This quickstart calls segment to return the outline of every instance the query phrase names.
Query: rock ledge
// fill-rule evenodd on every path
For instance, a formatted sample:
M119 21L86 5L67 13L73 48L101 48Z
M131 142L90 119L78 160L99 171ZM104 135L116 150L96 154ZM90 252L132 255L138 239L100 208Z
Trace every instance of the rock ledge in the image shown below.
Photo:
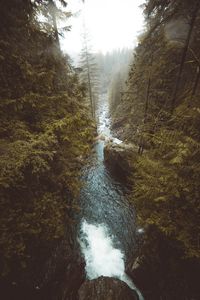
M78 300L138 300L138 296L136 292L135 291L130 289L127 284L123 282L118 279L106 277L102 276L98 278L93 280L87 281L85 281L79 290L78 294L79 296Z
M107 143L104 149L104 161L108 168L119 177L123 179L123 176L125 180L133 171L134 173L134 162L136 162L138 155L138 150L136 146L132 144L120 143L122 144L117 144L110 142L108 143Z

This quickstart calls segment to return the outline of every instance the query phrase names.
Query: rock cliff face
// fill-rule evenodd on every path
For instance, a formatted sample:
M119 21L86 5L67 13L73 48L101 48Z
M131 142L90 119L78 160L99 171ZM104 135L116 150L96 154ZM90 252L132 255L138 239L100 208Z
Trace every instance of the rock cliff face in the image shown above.
M25 300L27 299L32 300L72 300L77 299L77 294L78 290L85 279L85 270L84 272L85 265L84 260L81 256L79 249L79 246L76 240L76 233L74 229L69 230L70 226L68 228L68 233L65 238L56 245L50 256L47 256L45 261L38 263L39 267L35 268L25 276L26 274L20 280L0 282L0 288L1 294L4 300L18 300L16 299Z
M79 300L138 300L138 298L137 293L133 290L130 289L127 284L117 279L105 277L104 278L103 276L96 279L89 281L85 281L84 283L79 290Z
M85 267L85 263L83 258L80 254L79 247L76 241L70 240L72 241L64 241L60 244L52 257L48 263L47 268L47 273L45 274L46 278L44 285L46 292L45 292L47 299L52 300L72 300L76 299L78 290L81 285L85 279L85 273L84 269Z
M133 172L134 172L134 163L137 159L138 154L138 150L135 145L131 144L124 144L126 143L117 144L110 142L105 146L104 151L104 160L109 169L120 178L125 179Z

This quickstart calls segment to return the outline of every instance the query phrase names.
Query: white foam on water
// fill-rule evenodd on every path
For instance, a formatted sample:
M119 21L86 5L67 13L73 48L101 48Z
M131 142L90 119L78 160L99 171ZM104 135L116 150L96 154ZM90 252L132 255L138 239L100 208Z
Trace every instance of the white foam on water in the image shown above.
M138 294L140 300L143 300L143 297L132 281L125 272L124 254L121 250L114 247L113 241L113 237L109 234L108 230L105 225L101 224L97 225L90 224L85 220L83 220L81 226L81 234L80 243L81 249L85 259L86 265L86 272L87 278L91 280L103 276L112 277L117 278L125 282L132 289L136 290Z

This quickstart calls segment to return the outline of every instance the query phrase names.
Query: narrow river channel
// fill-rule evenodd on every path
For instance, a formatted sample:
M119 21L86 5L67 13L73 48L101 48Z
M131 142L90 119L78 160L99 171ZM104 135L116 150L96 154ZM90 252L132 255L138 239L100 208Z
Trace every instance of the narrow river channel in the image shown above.
M106 140L112 138L115 143L121 143L121 141L112 137L110 126L109 111L108 107L107 94L101 96L101 100L96 112L98 123L98 135L105 136L105 140L99 139L95 145L95 150L89 162L83 170L83 177L84 185L81 192L79 204L81 208L80 218L79 241L86 264L86 274L88 279L93 279L102 276L115 277L127 283L131 289L135 289L138 293L139 299L144 299L132 281L125 272L125 265L127 260L132 257L136 246L135 235L136 226L135 225L135 214L133 208L130 207L125 197L126 191L122 185L116 180L112 178L104 163L104 158L103 151Z

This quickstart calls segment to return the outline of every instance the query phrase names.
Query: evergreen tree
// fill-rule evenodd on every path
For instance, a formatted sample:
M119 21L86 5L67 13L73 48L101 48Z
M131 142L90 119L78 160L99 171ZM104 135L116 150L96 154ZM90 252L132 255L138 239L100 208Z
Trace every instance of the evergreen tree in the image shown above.
M200 131L199 114L200 106L198 101L200 93L199 78L199 64L200 52L199 47L200 33L199 29L200 19L199 1L162 1L148 0L145 6L146 30L140 37L139 43L134 54L134 60L130 68L127 89L128 93L124 96L114 115L114 120L116 124L121 117L123 121L123 138L136 144L139 149L138 162L133 162L135 171L132 175L133 191L130 199L137 211L138 223L145 228L144 242L141 248L140 255L141 268L151 279L149 285L145 282L146 299L183 299L198 299L200 292L196 278L200 276L200 262L199 239L200 224L199 220L200 210L199 202L200 194L199 181Z
M92 116L95 117L96 104L97 104L99 93L99 83L98 68L96 58L94 54L92 53L91 48L89 42L88 34L86 31L86 29L84 25L83 40L83 47L81 51L80 60L80 66L82 70L81 73L81 81L86 84L87 93L90 104L91 112Z
M1 207L0 218L1 233L0 238L0 265L1 271L0 284L15 282L18 286L34 288L35 280L45 281L42 271L56 246L65 238L69 236L72 224L73 202L79 191L79 171L82 164L80 158L86 156L89 151L93 133L92 124L84 104L85 94L78 82L77 75L68 61L68 57L64 57L58 47L57 33L55 36L55 23L52 31L48 29L49 25L38 20L38 14L42 5L46 6L47 1L1 0L0 7L2 15L0 21L0 104L0 203Z

